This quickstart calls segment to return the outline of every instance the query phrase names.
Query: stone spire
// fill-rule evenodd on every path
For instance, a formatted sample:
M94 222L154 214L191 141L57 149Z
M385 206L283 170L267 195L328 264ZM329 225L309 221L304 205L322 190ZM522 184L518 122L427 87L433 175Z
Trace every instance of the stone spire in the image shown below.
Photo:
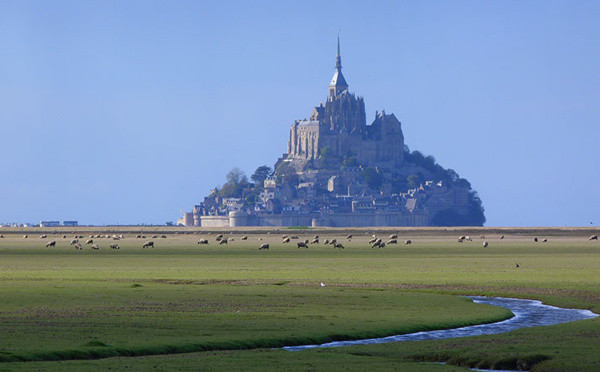
M337 48L335 72L331 82L329 86L329 99L333 99L339 95L339 94L348 89L348 85L342 73L342 70L340 48L339 31L338 33Z

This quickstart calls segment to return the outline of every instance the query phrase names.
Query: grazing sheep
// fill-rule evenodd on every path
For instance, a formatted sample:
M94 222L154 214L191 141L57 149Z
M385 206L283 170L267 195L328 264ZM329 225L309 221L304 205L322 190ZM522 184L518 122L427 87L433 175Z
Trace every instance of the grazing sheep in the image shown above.
M397 239L391 239L390 240L389 239L387 243L388 245L393 244L397 244Z
M264 249L269 250L270 245L267 243L260 245L259 250L260 250Z
M72 239L70 243L70 245L74 245L80 242L79 241L78 239Z
M68 237L65 235L63 235L62 238L65 239Z
M142 248L147 248L149 247L154 248L154 242L152 241L148 241L143 244Z
M412 241L410 240L406 240L405 243L407 245L412 244Z
M315 235L314 238L315 239L319 239L319 235Z
M224 244L228 244L228 239L229 241L228 237L225 237L221 239L219 243L219 245Z
M164 239L168 237L165 235L161 235L161 239L162 238Z
M88 244L93 244L94 243L93 239L89 239L85 242L86 246Z
M519 268L521 266L517 263L515 264L516 268Z
M44 234L40 236L40 239L44 239L48 237L46 236L48 235Z
M504 235L502 235L501 234L500 239L504 239Z
M483 244L484 249L486 247L488 247L488 241L484 241Z
M283 239L283 243L285 244L286 243L290 243L290 239L291 238L287 237Z
M206 239L200 239L197 243L197 244L201 244L205 245L209 244L209 241Z
M246 236L244 236L240 238L240 240L244 240L244 241L248 239L248 237Z
M308 248L308 245L304 242L298 242L297 244L297 248Z
M95 250L99 250L99 246L98 244L94 244L90 247Z
M309 244L309 240L307 239L305 239L304 242L305 244Z
M141 239L142 237L142 235L138 234L137 236L136 234L136 239Z
M542 241L544 243L548 241L545 237Z
M369 242L369 244L371 244L375 243L378 239L375 237L373 237Z
M344 246L340 243L335 243L334 246L334 248L340 249L344 249Z
M323 244L326 245L330 243L329 240L330 239L325 239Z
M466 236L465 239L467 241L472 241L472 238L470 236Z
M538 242L538 238L536 237L534 237L534 242Z
M216 236L216 241L220 241L223 237L223 234L220 234Z
M398 235L396 234L392 234L392 236L391 234L389 238L390 240L393 239L397 239L398 237Z
M485 235L481 235L480 238L481 239L485 239Z
M348 240L349 240L353 238L353 234L352 236L351 234L346 237Z
M467 236L463 236L465 235L461 236L457 239L463 241L467 239Z
M598 235L593 235L591 236L590 236L588 240L590 241L594 240L598 240Z
M0 238L4 238L4 236L2 235L0 235Z
M330 244L334 245L338 242L337 241L336 239L332 239L330 242Z
M23 238L26 239L28 238L28 235L24 235Z
M377 247L381 248L381 242L377 241L375 242L371 245L371 247L372 249Z
M95 237L94 235L90 235L89 238L92 239Z
M283 235L282 238L283 239L285 239L289 237L287 235Z
M158 237L158 235L152 235L152 237L150 238L157 239Z
M120 249L119 245L115 243L111 244L110 243L110 248L113 249Z
M120 240L121 238L117 236L113 236L112 239L115 240Z
M313 244L317 244L319 243L319 239L317 238L315 238L309 243Z
M52 240L53 241L49 241L48 244L47 242L45 246L48 247L54 247L56 245L56 241Z
M299 239L299 236L295 235L290 237L292 239Z
M81 250L83 249L82 245L80 243L76 243L74 246L76 249Z

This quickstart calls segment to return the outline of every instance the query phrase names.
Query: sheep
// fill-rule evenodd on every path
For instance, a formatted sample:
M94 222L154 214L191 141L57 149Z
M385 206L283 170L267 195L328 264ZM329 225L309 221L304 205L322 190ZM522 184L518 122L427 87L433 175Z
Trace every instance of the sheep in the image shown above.
M246 236L244 236L240 238L240 240L244 240L244 241L248 239L248 237Z
M24 235L23 238L26 239L28 238L28 235Z
M381 242L375 241L371 246L372 249L378 247L382 247L380 246Z
M199 244L208 245L209 243L210 242L206 239L201 239L196 243Z
M338 242L337 241L336 239L332 239L330 242L330 244L334 245Z
M488 241L484 241L483 244L484 249L486 247L488 247Z
M340 243L335 243L334 246L334 248L340 249L344 249L344 246Z
M299 236L295 235L290 237L292 239L299 239Z
M351 234L346 237L348 241L349 240L353 238L353 235Z
M229 241L228 237L226 237L222 238L219 242L219 245L224 244L228 244L228 239Z
M390 240L389 239L387 243L388 245L393 244L397 244L397 239L391 239Z
M75 249L82 250L83 248L81 244L79 243L77 243L74 245Z
M152 241L148 241L143 244L142 248L147 248L149 247L154 248L154 242Z
M94 244L90 247L95 250L99 250L99 246L98 244Z
M406 240L405 243L407 245L412 244L412 241L410 240Z
M377 240L377 239L374 235L373 237L369 242L369 244L372 244L376 242Z
M121 238L117 236L113 236L112 239L115 240L120 240Z
M309 244L309 240L307 239L305 239L304 242L305 244Z
M541 241L544 243L548 241L549 240L545 238Z
M168 237L165 235L161 235L161 239L162 238L164 239Z
M153 239L157 239L158 237L158 235L152 235L151 239L152 238Z
M501 234L500 239L504 239L504 235L502 235Z
M315 238L309 243L313 244L317 244L319 243L319 239L317 238Z
M220 234L216 236L216 241L220 241L223 237L223 234Z
M66 235L62 235L62 238L65 239L68 237Z
M136 239L141 239L142 237L141 233L140 235L139 233L137 236L136 234Z
M110 248L113 249L120 249L119 245L115 243L111 244L110 243Z
M88 239L85 243L86 245L91 244L95 243L94 242L93 239Z
M286 243L290 243L290 239L291 238L287 237L283 239L283 243L285 244Z
M329 239L325 239L323 243L325 245L329 244L330 243Z
M485 235L480 235L480 239L484 239L485 241Z
M56 245L56 241L52 240L53 241L49 241L48 244L47 242L45 246L48 247L54 247Z
M304 242L297 242L297 248L308 248L308 245Z
M315 239L319 239L319 235L315 235L314 238Z
M396 234L392 234L392 236L391 234L389 238L390 240L393 239L397 239L398 237L398 235Z
M286 235L282 235L282 239L286 239L289 237Z
M48 237L46 236L48 235L44 234L40 236L40 239L45 239Z
M269 250L270 245L267 243L260 245L259 250L260 250L264 249Z
M463 241L467 239L467 237L463 235L464 236L461 236L457 239Z
M89 235L89 239L92 239L96 236L93 235Z
M598 239L598 235L594 235L590 236L588 240L590 241L595 240L597 241Z
M457 243L462 243L463 241L463 240L459 238L457 241L459 242Z
M538 242L538 238L536 237L535 236L533 240L535 241L533 242Z
M0 235L0 238L4 238L4 236L2 235Z
M70 245L74 245L80 242L79 241L78 239L72 239L70 243Z

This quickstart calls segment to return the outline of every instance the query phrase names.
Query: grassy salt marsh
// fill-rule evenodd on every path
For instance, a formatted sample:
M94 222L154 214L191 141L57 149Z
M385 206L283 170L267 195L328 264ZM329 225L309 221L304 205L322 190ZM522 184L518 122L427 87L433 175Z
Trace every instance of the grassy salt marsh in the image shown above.
M155 249L141 249L144 239L135 239L136 231L121 231L126 237L118 241L120 250L109 250L110 239L94 239L101 249L76 251L69 243L73 232L60 231L40 240L41 231L30 232L25 240L22 231L3 230L0 251L0 370L138 370L333 370L380 370L451 371L458 367L428 363L442 360L453 364L499 368L532 366L536 370L600 370L600 357L596 347L600 334L600 323L595 320L511 332L507 334L455 340L415 342L296 352L268 349L285 345L370 337L494 321L509 316L506 310L477 304L451 294L495 295L539 299L551 305L586 308L600 313L600 243L587 241L589 230L478 230L469 232L475 241L458 243L456 238L464 232L429 229L386 231L280 230L224 231L235 240L220 246L214 239L216 231L191 230L187 235L165 230L166 238L154 238ZM298 235L301 241L319 234L322 239L335 237L345 245L343 250L320 244L298 250L295 240L283 245L281 235ZM388 245L382 249L371 249L368 241L373 233L386 238L392 232L400 232L399 243L411 238L412 245ZM269 251L258 251L258 245L267 242L272 246ZM490 246L483 249L480 235L485 234ZM548 237L549 242L533 242L533 236ZM209 245L195 244L202 237L211 240ZM45 248L45 242L56 239L56 247ZM87 235L101 232L78 230Z

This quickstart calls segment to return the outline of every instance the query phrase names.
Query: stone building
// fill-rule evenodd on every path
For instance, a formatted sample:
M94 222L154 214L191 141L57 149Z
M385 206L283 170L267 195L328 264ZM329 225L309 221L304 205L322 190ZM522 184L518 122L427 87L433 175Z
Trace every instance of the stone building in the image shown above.
M291 126L286 157L283 161L291 162L298 169L311 160L327 160L323 158L333 158L333 163L340 163L345 159L352 157L362 166L376 166L384 168L400 167L404 160L404 138L400 123L394 114L376 113L374 121L370 125L366 124L365 104L362 97L357 97L348 91L349 87L342 73L341 57L338 37L335 72L330 84L327 100L314 108L308 120L296 120Z

